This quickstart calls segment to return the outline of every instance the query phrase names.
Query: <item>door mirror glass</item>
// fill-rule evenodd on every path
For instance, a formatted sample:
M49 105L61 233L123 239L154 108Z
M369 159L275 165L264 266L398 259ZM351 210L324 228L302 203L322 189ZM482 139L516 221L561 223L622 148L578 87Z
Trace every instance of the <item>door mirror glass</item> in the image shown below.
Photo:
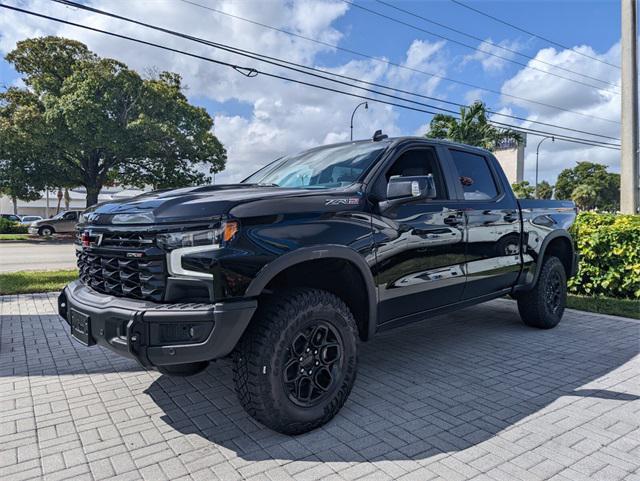
M422 199L432 199L437 197L434 177L430 174L423 176L392 176L387 185L387 201L405 199L408 201Z

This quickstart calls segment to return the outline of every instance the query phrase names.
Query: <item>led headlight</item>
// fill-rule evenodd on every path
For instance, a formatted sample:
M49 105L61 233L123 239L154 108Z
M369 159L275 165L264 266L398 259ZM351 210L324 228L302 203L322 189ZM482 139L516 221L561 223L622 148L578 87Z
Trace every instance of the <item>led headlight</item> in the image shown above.
M213 246L232 240L238 229L238 225L236 221L227 221L221 223L220 227L213 229L167 233L159 235L157 239L158 246L167 250L171 250L188 247L207 246Z

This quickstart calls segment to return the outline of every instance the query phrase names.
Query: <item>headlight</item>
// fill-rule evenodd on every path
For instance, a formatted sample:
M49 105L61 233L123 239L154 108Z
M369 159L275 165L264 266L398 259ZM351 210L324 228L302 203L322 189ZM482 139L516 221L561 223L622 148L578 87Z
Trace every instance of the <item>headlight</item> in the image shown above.
M220 227L215 229L169 233L158 235L157 240L158 246L167 250L172 250L180 248L212 245L218 245L224 242L229 242L236 235L238 228L238 223L235 221L227 221L221 223Z
M118 214L114 215L111 221L114 224L145 224L154 223L155 221L154 215L151 213L133 213L129 214Z

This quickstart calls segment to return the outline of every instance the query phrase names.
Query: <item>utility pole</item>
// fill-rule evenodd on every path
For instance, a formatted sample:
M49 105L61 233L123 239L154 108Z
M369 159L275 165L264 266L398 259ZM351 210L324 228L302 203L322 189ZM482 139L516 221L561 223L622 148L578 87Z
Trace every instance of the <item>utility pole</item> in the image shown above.
M639 194L638 135L638 77L637 54L637 7L636 0L621 0L621 82L622 86L621 101L622 126L621 131L621 193L620 204L622 213L629 214L638 214L640 192Z
M368 102L362 102L356 106L351 115L350 128L350 140L353 141L353 124L354 116L359 107L364 105L364 109L368 109Z

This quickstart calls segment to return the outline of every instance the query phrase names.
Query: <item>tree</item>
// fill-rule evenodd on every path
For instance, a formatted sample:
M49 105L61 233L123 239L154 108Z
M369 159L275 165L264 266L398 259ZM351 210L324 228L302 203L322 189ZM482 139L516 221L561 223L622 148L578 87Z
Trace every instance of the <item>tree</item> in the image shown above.
M39 116L35 116L31 124L41 123L47 131L46 141L32 134L34 145L45 145L48 161L56 165L57 177L66 183L52 184L58 187L84 186L87 191L87 206L95 204L102 186L113 181L133 186L176 187L209 182L212 174L224 169L227 152L212 132L213 121L205 109L191 105L183 92L180 75L164 71L155 78L145 79L119 61L97 56L82 43L59 37L44 37L22 41L5 57L22 76L27 88L19 90L26 95L31 94L37 101ZM22 135L29 137L29 131L26 125Z
M619 206L619 200L620 178L619 174L607 172L607 166L599 163L585 162L577 162L576 167L569 169L565 169L559 174L555 188L555 195L557 199L573 199L573 193L578 186L584 185L593 191L595 197L593 203L593 208L612 211L618 210Z
M532 198L534 193L535 189L528 181L522 181L517 183L513 183L512 186L513 191L516 197L520 199L528 199Z
M584 210L593 210L596 204L597 196L596 192L587 184L581 184L576 187L571 194L571 198L579 209Z
M538 185L537 190L537 194L538 198L543 199L551 199L554 191L554 187L550 183L543 179Z
M40 157L42 146L33 141L31 133L43 139L45 135L42 124L34 123L32 119L41 117L39 109L37 98L29 92L11 88L0 94L0 193L9 196L12 200L15 212L17 215L17 199L31 201L40 198L40 192L52 174L47 168L43 168Z
M437 114L431 119L429 131L425 135L430 138L446 139L491 150L495 149L501 142L512 140L518 142L522 141L522 135L511 129L500 129L490 124L486 112L486 106L481 102L476 101L470 106L460 108L460 119L444 114Z

